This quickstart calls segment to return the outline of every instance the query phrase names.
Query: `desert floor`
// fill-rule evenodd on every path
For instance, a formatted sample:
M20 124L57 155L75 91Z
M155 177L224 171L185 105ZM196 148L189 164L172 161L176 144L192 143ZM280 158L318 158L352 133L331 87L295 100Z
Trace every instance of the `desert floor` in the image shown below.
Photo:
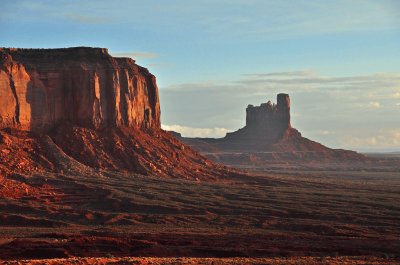
M56 173L34 172L27 174L15 173L0 179L0 210L0 258L4 264L27 264L23 259L31 259L31 264L42 264L33 259L68 258L61 263L106 264L304 264L319 264L328 262L332 264L395 264L400 255L400 173L398 169L372 170L302 170L276 170L272 172L253 172L235 179L209 182L161 178L75 167L68 171ZM118 259L112 257L161 257L157 258L126 258ZM196 258L228 258L233 257L244 259L200 259ZM108 257L108 259L89 259L83 257ZM49 264L59 264L59 260L52 260ZM74 257L84 258L78 261Z
M61 264L75 264L92 265L96 264L107 265L126 265L130 264L143 265L163 265L172 264L176 265L180 264L219 265L225 264L230 265L241 265L248 264L263 265L267 264L276 265L299 265L303 264L312 265L324 264L341 265L350 265L354 264L361 265L393 265L398 264L399 261L394 259L367 257L301 257L279 258L198 258L158 258L144 257L140 258L130 257L126 257L122 258L79 258L59 259L37 260L1 261L0 264L9 265L37 265L48 264L52 265Z

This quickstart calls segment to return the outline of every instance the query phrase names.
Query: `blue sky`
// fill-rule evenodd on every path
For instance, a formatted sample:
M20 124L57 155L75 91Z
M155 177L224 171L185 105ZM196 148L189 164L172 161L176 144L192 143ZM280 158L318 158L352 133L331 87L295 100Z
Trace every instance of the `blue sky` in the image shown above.
M88 46L107 47L114 56L131 56L157 76L160 92L162 111L162 122L165 128L178 130L189 136L223 136L225 132L235 130L244 125L246 104L256 105L269 100L275 100L276 93L287 92L292 96L292 124L307 137L335 148L347 148L364 151L392 151L400 149L400 2L380 0L322 1L217 0L189 1L168 0L150 1L74 1L34 1L0 0L0 46L11 47L55 47Z

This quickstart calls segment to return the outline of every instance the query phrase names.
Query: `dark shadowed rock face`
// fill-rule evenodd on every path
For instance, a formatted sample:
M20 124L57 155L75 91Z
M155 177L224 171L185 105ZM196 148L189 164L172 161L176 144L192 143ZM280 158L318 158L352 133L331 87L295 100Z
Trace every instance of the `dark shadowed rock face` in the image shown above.
M290 122L290 99L288 94L278 94L277 99L277 104L274 104L269 101L267 103L263 103L259 106L255 107L252 105L248 105L246 112L246 127L278 127L283 130L291 127Z
M290 118L290 99L288 94L278 94L277 99L277 104L272 103L269 100L267 103L263 103L259 106L248 105L246 112L246 126L238 131L226 134L226 138L230 140L245 141L252 142L256 140L270 143L275 142L282 138L289 129L291 129Z
M302 138L300 133L296 129L292 128L290 121L290 98L288 94L277 94L277 104L271 102L263 103L259 106L248 105L246 112L246 126L232 133L227 133L226 137L213 141L218 142L218 146L225 150L234 151L262 151L271 150L272 147L278 143L286 139L295 139Z
M127 58L115 58L109 55L107 49L97 48L79 47L75 48L55 49L0 49L0 127L12 127L25 130L36 131L49 131L61 124L68 123L72 125L96 129L123 125L128 127L145 128L160 128L160 107L155 77L145 68L136 65L134 60Z

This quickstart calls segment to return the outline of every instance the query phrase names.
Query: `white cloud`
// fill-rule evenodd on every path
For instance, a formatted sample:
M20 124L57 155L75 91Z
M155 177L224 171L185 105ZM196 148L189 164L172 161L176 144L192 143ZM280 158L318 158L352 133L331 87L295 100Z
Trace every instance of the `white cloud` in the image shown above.
M144 59L150 59L159 57L159 55L155 53L143 52L111 52L111 55L117 57L129 57L133 59L139 59L137 58Z
M279 72L265 73L245 74L242 76L247 76L251 78L258 78L269 77L284 78L303 77L314 77L319 75L318 72L311 70L304 70L300 71L293 71Z
M229 130L224 128L197 128L179 125L167 125L163 124L162 127L165 130L169 131L173 131L181 133L183 137L199 137L206 138L210 137L213 138L217 138L224 137Z
M375 108L380 108L381 106L380 102L372 101L374 102L371 102L369 103L370 107Z
M207 34L205 39L212 40L219 38L235 38L241 41L254 38L257 40L291 38L340 32L371 31L397 29L399 24L398 5L396 1L382 1L360 0L346 1L341 0L335 1L268 1L261 0L253 1L232 0L228 1L203 1L199 2L191 1L140 1L119 0L117 5L111 1L80 1L78 5L73 1L57 1L57 4L49 4L49 1L40 0L34 1L23 0L19 1L4 1L0 12L0 20L7 21L40 21L45 20L51 22L62 17L62 12L76 14L71 19L85 23L93 23L93 18L86 19L86 14L93 16L101 16L105 14L112 20L120 24L125 24L146 29L150 28L152 32L169 32L191 30L197 32L200 36Z
M367 105L378 107L382 106L385 100L396 98L400 92L396 92L400 84L400 73L379 73L368 75L358 76L335 77L322 75L315 71L308 70L302 71L262 73L247 74L243 75L241 79L229 81L204 81L196 83L185 83L163 88L166 91L172 91L186 93L196 91L226 93L230 98L233 94L243 96L264 96L269 94L274 91L293 93L306 93L323 92L328 96L342 98L347 101L352 100L361 103L360 106Z
M349 137L344 140L344 144L352 148L364 148L362 149L371 148L377 148L375 147L384 148L400 148L400 128L396 129L382 130L376 135L371 135L363 137Z
M378 85L389 87L393 90L396 90L399 85L400 87L400 73L380 73L362 76L331 77L322 75L314 71L299 71L295 72L273 73L246 75L249 77L235 82L241 84L263 85L270 84L284 86L296 86L300 85L300 89L306 85L314 87L321 87L321 85L330 86L330 89L341 88L355 88L364 90L373 88L376 89ZM393 94L397 96L397 93ZM394 97L391 94L390 97Z
M400 99L400 92L395 92L397 93L393 93L392 97L398 99Z
M212 11L207 10L207 15L198 20L202 27L223 35L231 34L235 37L248 38L255 36L259 38L266 37L273 39L280 39L338 32L366 31L371 30L393 29L398 27L398 19L395 14L396 4L383 1L354 1L350 2L346 1L306 1L301 3L290 1L263 1L261 0L254 4L257 8L252 6L237 8L240 12L234 12L218 16ZM215 10L220 10L217 4Z
M66 18L72 21L83 24L102 24L106 23L110 21L107 17L97 16L93 16L85 14L74 13L71 13L63 15L66 17Z
M327 130L318 130L316 133L316 134L325 136L330 135L334 135L335 133L335 132Z

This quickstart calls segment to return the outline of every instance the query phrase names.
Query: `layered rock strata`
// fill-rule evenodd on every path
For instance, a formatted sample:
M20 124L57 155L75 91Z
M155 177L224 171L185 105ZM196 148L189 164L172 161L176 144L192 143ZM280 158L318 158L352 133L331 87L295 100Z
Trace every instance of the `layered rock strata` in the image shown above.
M149 128L160 128L160 106L156 78L145 68L138 66L131 58L115 58L108 54L107 48L96 48L76 47L78 48L54 49L0 49L0 127L12 127L25 130L45 132L53 129L59 125L68 123L72 125L96 129L122 125L130 127Z

